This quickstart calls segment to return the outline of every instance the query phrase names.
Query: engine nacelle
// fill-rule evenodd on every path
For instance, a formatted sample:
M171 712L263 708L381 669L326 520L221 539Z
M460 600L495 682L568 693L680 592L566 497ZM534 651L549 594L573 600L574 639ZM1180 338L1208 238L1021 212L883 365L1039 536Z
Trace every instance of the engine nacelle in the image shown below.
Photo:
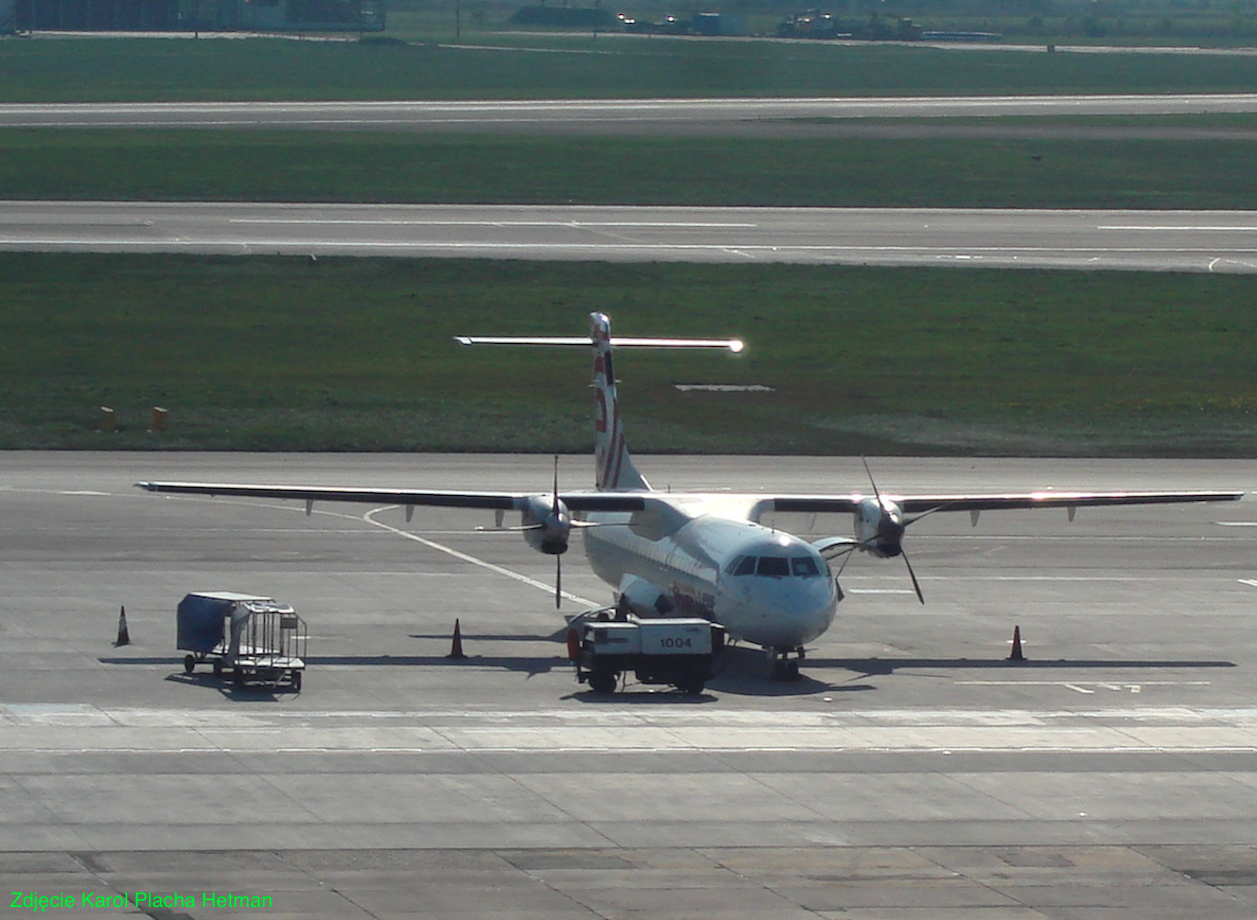
M625 575L620 584L619 606L624 607L637 616L645 618L666 616L674 611L675 605L672 598L650 582L638 576Z
M521 510L524 537L531 548L545 554L558 555L567 552L572 526L570 514L564 503L551 495L534 495L526 499Z
M881 558L888 558L902 554L902 539L906 529L901 508L893 502L869 498L862 502L855 518L855 537L863 549Z

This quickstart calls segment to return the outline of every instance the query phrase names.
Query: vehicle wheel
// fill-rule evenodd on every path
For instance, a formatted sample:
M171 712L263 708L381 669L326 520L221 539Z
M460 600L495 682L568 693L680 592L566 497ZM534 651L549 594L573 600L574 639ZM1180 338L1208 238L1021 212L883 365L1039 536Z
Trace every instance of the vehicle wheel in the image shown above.
M183 664L185 673L190 674L194 671L195 665L195 659L193 655L189 654L184 657Z
M298 671L293 671L291 678L291 685L293 692L300 692L302 685L302 672Z
M703 692L705 685L705 681L701 679L690 679L677 684L678 690L685 695L696 696Z
M596 671L591 673L588 679L590 687L595 693L602 694L611 694L615 692L618 682L618 676L615 672L601 671Z
M246 685L247 677L244 671L241 668L237 667L233 669L233 683L238 687L242 688Z
M221 677L223 670L223 664L221 660L215 660L212 665L213 669L213 674L217 677Z

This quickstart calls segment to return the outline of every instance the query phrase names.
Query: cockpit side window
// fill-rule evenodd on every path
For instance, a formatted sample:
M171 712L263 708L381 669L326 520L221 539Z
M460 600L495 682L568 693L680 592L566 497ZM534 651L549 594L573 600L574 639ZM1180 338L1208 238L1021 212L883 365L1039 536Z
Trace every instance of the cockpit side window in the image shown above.
M805 556L791 558L791 564L794 576L805 577L816 577L820 575L820 571L813 558Z
M761 576L786 577L790 574L789 561L787 558L783 557L764 556L759 558L756 573Z
M729 566L727 571L731 574L737 576L754 574L756 565L756 557L752 556L743 556L736 559Z

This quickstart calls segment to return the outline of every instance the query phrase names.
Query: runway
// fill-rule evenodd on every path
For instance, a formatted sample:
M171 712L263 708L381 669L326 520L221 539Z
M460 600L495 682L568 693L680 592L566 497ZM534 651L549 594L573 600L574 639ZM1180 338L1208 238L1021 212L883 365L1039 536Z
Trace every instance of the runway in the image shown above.
M822 119L859 119L950 118L1000 116L1064 116L1229 114L1257 112L1257 93L1212 94L1091 94L928 97L714 98L682 99L448 100L347 101L0 104L0 128L306 128L324 130L396 130L549 133L705 134L756 130L765 137L787 128L789 122Z
M573 679L548 590L553 566L514 534L474 530L482 515L357 507L175 498L143 494L129 483L156 478L490 489L548 480L545 458L424 455L253 455L7 452L0 487L3 593L0 609L0 833L0 869L13 891L193 895L166 917L501 917L1238 918L1257 914L1257 684L1254 680L1257 516L1240 504L1080 511L1075 521L1046 511L930 516L908 538L928 605L918 605L899 561L853 560L835 627L811 648L800 683L769 683L754 650L736 649L706 693L694 701L635 685L610 700L592 698ZM187 590L257 591L293 603L311 625L310 665L301 695L231 688L206 673L184 676L174 641L174 605ZM894 460L872 460L884 489L1257 489L1257 461ZM858 458L644 458L641 466L658 486L823 491L865 487ZM593 601L609 596L573 553L564 568L564 588ZM202 891L271 898L270 907L232 911L202 899ZM777 525L815 534L847 532L849 521L782 517ZM447 661L453 620L460 620L469 661ZM1013 625L1020 625L1029 662L1005 662ZM125 605L133 644L112 648L119 606ZM585 458L563 460L573 483L590 476ZM77 905L72 916L116 916L119 911ZM538 589L484 567L481 561L537 581Z
M1257 227L1250 212L744 208L503 207L420 205L333 205L0 201L0 249L14 251L171 252L622 261L746 262L1251 272L1257 268ZM15 128L244 128L334 130L387 130L772 137L879 134L889 131L928 137L955 130L945 120L990 116L1098 116L1257 112L1257 94L954 97L507 101L263 102L0 105L0 126ZM1113 131L1103 124L1067 127L961 127L962 131ZM1136 126L1125 131L1196 137L1202 128ZM941 119L926 126L910 119Z
M673 261L723 263L778 262L794 263L1252 272L1257 269L1257 219L1247 211L1123 211L886 209L574 207L404 205L334 205L0 201L0 249L34 251L149 252L495 258L620 261Z

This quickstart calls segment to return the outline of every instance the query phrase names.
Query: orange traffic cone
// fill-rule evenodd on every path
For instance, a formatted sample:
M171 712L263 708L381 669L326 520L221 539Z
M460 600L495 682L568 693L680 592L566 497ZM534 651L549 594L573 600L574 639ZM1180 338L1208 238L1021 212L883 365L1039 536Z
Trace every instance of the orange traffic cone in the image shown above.
M463 652L461 636L460 621L456 618L452 640L452 646L451 651L446 657L453 660L462 660L468 657Z
M1014 627L1011 652L1007 659L1009 661L1022 661L1026 660L1023 653L1019 625Z
M115 647L129 644L130 641L125 612L125 606L121 606L117 637Z

